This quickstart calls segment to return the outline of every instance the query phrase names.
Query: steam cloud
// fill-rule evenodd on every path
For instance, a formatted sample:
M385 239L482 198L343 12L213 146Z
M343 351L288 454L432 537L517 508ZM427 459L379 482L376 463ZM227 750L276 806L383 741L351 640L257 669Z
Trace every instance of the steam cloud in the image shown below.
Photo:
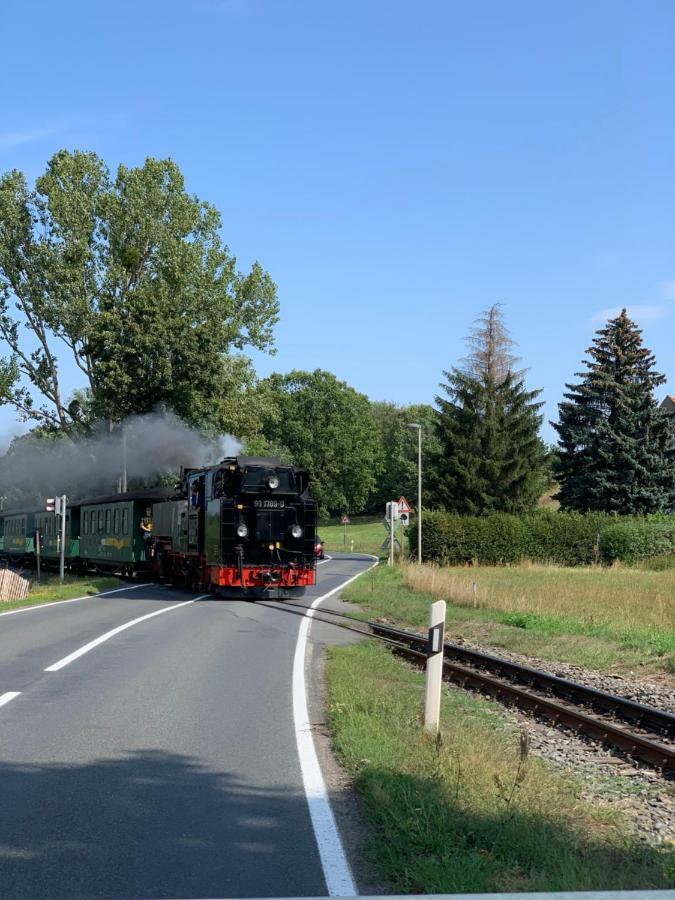
M242 451L241 444L229 434L210 440L172 414L162 412L129 417L111 433L103 426L93 435L74 443L67 439L50 440L20 439L13 444L6 455L0 458L0 490L7 499L6 506L41 504L45 497L65 493L73 500L115 492L122 472L125 439L129 490L157 484L165 476L178 472L181 466L199 467L214 464L224 457L236 455Z

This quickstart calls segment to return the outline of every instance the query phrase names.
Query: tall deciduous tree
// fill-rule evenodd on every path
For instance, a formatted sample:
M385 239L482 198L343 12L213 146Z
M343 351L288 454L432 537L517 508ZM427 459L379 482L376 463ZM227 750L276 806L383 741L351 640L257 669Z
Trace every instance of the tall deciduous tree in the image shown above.
M655 357L642 343L642 332L623 309L618 317L609 320L606 326L598 331L583 363L587 371L577 374L581 382L567 385L568 391L559 407L559 423L553 423L558 432L560 449L557 468L561 489L557 496L563 508L582 511L593 510L630 514L650 513L675 510L675 428L672 418L659 408L653 390L666 381L665 377L655 371Z
M335 514L344 512L357 513L362 511L373 488L381 462L379 437L368 399L327 371L315 370L314 372L294 371L285 375L275 374L261 382L261 392L266 396L263 432L267 440L273 445L287 448L293 460L308 469L312 475L312 490L323 511Z
M436 430L437 411L431 406L424 404L405 406L384 402L371 403L374 420L378 428L381 450L382 465L378 474L375 488L368 502L368 511L383 513L387 500L397 499L402 493L410 502L417 506L417 486L418 442L417 433L407 427L408 423L417 423L422 425L423 489L423 503L427 506L431 498L427 489L431 460L438 456L439 448Z
M436 398L439 409L438 429L441 451L435 462L435 501L455 512L475 515L495 511L524 512L534 507L544 486L545 450L538 433L542 418L539 411L543 404L536 399L542 391L526 389L522 372L514 371L517 358L511 353L513 345L504 323L500 305L493 305L478 320L467 342L470 352L462 365L444 373L447 380L441 386L446 396Z
M189 422L242 433L256 430L250 403L241 403L254 378L248 361L240 352L247 346L269 350L278 313L276 286L257 262L248 274L242 275L219 234L221 219L214 207L188 194L179 168L173 161L149 159L139 169L120 166L114 180L101 159L91 152L57 152L31 191L22 172L12 171L0 178L0 334L10 353L0 361L0 401L13 405L23 418L73 435L101 417L114 422L164 403ZM70 397L65 397L60 370L66 353L80 371L85 389Z

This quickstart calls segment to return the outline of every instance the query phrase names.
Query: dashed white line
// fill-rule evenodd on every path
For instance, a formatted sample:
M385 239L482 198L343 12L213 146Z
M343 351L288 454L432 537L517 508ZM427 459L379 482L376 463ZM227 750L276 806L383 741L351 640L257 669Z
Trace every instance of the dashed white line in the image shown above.
M325 600L342 590L349 584L378 564L378 560L372 566L347 580L327 593L314 600L301 620L294 657L292 681L294 723L303 784L327 888L329 895L340 897L357 896L358 892L346 855L332 809L318 759L309 719L305 677L305 663L307 640L314 609Z
M86 599L92 599L96 597L105 596L124 591L130 591L145 587L157 586L151 583L145 583L136 585L127 586L98 593L85 595L78 597L60 601L49 602L21 608L0 613L0 617L12 615L37 610L47 609L65 604L77 602Z
M1 707L8 703L12 700L19 696L21 692L4 692L0 697L0 707Z
M204 599L211 595L206 594L181 603L175 604L137 618L123 624L101 635L45 669L44 672L54 672L63 668L82 656L94 649L101 644L122 632L142 622L170 611L190 605L199 600Z

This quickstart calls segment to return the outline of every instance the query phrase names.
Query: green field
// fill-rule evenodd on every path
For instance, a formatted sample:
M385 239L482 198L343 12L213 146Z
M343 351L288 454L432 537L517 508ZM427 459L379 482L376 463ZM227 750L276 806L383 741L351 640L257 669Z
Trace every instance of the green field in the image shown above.
M421 728L424 676L393 657L386 647L369 641L352 647L332 649L328 670L330 720L337 751L363 801L364 812L371 827L369 853L380 877L386 880L392 893L431 893L557 890L641 889L673 886L675 878L675 858L672 845L657 850L626 831L619 811L599 800L582 801L582 786L572 778L561 777L539 759L529 755L526 733L518 733L490 702L451 688L443 690L441 742L426 737ZM368 576L359 581L368 588Z
M319 525L318 531L321 537L325 542L325 549L330 552L347 552L351 551L370 554L381 557L386 556L386 551L381 548L386 538L387 532L383 524L383 516L376 517L360 517L352 519L352 523L346 527L346 535L347 539L345 545L345 527L339 523L339 519L332 519Z
M30 606L90 595L124 586L124 582L115 577L93 576L67 576L62 585L57 576L49 576L42 579L40 584L33 582L25 599L20 601L0 602L0 612Z
M485 567L434 569L430 567L407 566L392 568L381 566L346 589L344 598L361 606L365 618L377 616L404 627L426 628L430 603L440 598L447 600L446 634L449 640L464 639L537 657L611 671L675 672L675 573L606 569L564 569L552 567Z

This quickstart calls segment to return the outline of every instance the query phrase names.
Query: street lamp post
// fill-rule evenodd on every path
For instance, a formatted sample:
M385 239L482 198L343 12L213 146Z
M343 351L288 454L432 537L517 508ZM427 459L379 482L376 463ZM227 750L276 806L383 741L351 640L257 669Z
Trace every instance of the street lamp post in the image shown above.
M422 426L418 423L409 423L406 427L416 430L418 435L418 491L417 500L418 506L417 515L418 537L418 563L422 564Z

